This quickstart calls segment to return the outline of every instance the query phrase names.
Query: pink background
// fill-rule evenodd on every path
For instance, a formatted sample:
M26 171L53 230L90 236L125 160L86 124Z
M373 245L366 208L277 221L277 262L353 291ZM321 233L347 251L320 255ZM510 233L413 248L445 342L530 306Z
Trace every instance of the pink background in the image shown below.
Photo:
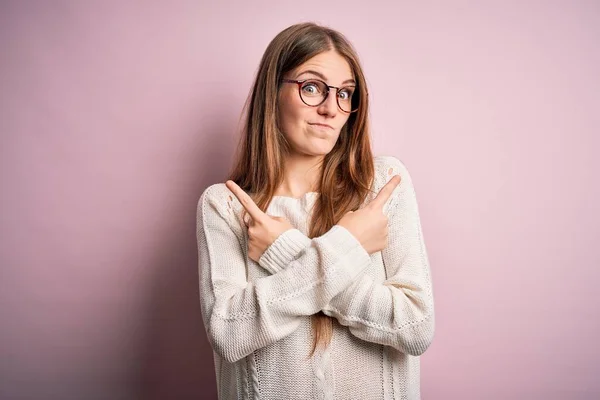
M600 399L600 317L599 184L600 116L600 3L593 1L496 1L380 2L270 2L208 3L187 1L87 2L2 1L0 8L1 258L0 399L192 399L216 397L212 355L203 331L198 300L194 206L207 185L223 180L231 162L240 112L262 53L275 34L294 22L316 20L343 31L358 48L370 85L375 153L394 155L406 162L415 182L433 274L437 316L435 341L422 358L423 399Z

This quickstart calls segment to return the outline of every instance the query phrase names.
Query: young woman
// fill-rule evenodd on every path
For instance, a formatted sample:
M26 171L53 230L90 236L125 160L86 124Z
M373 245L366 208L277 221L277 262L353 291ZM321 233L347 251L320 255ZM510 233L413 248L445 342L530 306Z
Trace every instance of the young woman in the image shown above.
M431 343L434 332L434 307L431 277L413 184L404 163L391 156L372 156L368 123L368 97L365 79L355 51L341 33L309 22L292 26L278 34L265 51L245 111L246 121L236 165L228 181L207 187L198 202L197 227L201 308L207 335L213 348L219 399L420 399L419 357Z

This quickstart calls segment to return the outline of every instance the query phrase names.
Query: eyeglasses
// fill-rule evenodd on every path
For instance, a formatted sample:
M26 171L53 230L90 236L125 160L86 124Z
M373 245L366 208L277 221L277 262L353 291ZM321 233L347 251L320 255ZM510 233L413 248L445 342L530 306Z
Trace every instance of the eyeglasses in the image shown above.
M337 105L343 112L350 113L358 111L359 107L359 98L358 93L355 93L356 87L354 86L337 87L328 85L323 81L318 79L294 80L288 79L283 79L282 82L287 83L294 83L298 85L299 93L301 99L306 105L314 107L318 106L324 103L329 95L330 89L335 89Z

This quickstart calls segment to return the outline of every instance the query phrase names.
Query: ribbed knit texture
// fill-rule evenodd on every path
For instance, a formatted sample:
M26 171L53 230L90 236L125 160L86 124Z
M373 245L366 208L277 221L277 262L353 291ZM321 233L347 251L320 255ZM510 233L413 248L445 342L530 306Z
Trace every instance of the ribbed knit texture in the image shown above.
M337 224L322 236L312 239L307 237L311 211L319 194L311 192L299 198L276 196L267 209L267 215L285 217L295 228L283 233L265 252L257 264L247 257L247 231L241 219L242 206L224 184L215 184L206 189L198 202L197 225L201 311L208 338L214 350L219 399L420 399L419 356L430 346L434 333L434 305L429 263L423 238L415 192L410 175L404 164L396 158L380 156L375 158L376 180L365 204L369 203L393 175L400 173L402 180L383 209L389 220L388 246L382 251L369 255L349 231ZM313 337L310 316L321 310L335 320L331 345L309 357Z

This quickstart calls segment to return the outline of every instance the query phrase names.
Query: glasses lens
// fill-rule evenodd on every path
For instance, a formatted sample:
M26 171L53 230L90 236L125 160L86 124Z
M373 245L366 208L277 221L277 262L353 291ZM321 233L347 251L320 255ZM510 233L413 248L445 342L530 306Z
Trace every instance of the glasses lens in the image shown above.
M358 110L359 102L359 97L354 86L344 87L339 90L337 98L338 104L341 109L346 112L353 112Z
M307 105L315 106L321 104L325 97L327 92L327 88L324 82L317 80L308 80L302 84L300 91L302 99Z

